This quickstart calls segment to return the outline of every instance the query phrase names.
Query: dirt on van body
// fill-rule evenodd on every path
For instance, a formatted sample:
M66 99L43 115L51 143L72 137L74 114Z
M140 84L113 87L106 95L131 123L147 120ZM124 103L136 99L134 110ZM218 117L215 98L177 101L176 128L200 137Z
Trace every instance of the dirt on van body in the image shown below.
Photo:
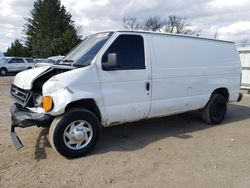
M101 137L94 151L84 157L72 160L66 159L55 152L48 143L46 129L34 127L16 130L25 147L17 152L11 142L9 134L10 128L10 121L9 108L13 102L9 97L9 90L13 77L0 77L0 84L0 162L0 187L78 187L192 187L250 187L250 95L245 95L242 102L230 104L228 108L228 114L223 124L216 126L210 126L202 122L198 112L193 112L162 118L150 120L113 127L103 129Z

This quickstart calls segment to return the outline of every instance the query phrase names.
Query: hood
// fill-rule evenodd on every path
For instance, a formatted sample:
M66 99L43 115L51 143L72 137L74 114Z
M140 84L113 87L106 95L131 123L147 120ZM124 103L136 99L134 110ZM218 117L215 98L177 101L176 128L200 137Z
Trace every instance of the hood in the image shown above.
M14 80L13 84L20 88L21 88L25 90L30 90L32 89L32 85L35 80L45 74L55 69L63 70L67 70L74 69L74 67L68 66L60 66L52 65L50 66L44 66L31 69L24 71L21 72L16 75Z

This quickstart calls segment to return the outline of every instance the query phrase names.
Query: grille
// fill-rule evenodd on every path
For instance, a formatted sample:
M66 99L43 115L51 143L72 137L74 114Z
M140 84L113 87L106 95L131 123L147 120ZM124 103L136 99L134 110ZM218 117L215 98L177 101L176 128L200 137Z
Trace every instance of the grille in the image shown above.
M11 88L11 95L17 103L18 103L22 106L25 107L28 103L31 97L32 93L30 91L24 90L14 85L12 85Z

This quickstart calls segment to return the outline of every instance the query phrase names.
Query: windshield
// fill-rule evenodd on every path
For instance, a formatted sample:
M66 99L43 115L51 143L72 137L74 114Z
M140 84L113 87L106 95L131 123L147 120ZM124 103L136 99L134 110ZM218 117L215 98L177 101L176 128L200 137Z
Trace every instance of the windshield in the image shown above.
M97 54L102 47L107 41L113 33L114 32L106 32L104 33L100 33L87 36L81 43L66 56L63 60L64 63L70 63L74 66L86 66L90 64L90 63Z

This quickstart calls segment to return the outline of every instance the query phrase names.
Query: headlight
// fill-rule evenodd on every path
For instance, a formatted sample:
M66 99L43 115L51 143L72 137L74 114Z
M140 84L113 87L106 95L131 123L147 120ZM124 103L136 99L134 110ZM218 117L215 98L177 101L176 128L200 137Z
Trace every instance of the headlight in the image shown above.
M47 112L48 112L52 110L53 106L53 101L52 97L48 96L43 96L42 99L42 105L46 113Z
M37 107L41 107L42 103L42 97L43 96L39 95L34 94L33 97L34 106Z

